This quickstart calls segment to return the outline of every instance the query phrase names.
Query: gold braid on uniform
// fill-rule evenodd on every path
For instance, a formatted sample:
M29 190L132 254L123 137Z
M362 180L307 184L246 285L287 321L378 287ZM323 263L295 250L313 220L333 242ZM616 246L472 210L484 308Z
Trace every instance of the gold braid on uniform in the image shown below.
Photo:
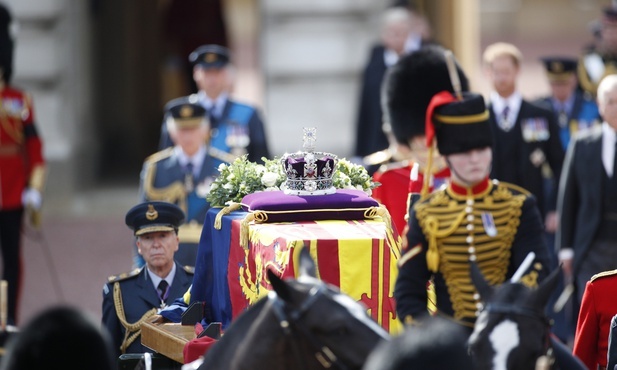
M456 320L465 319L475 320L479 300L469 274L469 262L473 256L490 285L501 284L505 280L511 254L510 250L520 223L521 209L526 196L513 194L509 184L495 182L489 185L488 189L480 194L466 196L453 193L450 189L432 194L425 202L419 203L416 207L416 216L427 239L429 246L427 253L427 266L433 273L440 271L446 282ZM497 234L492 237L488 235L482 220L482 214L491 214Z
M177 181L165 187L159 188L155 188L153 185L156 172L155 162L171 154L171 147L170 149L157 153L147 159L147 166L146 164L143 186L144 193L147 199L151 200L164 201L177 204L186 214L187 211L186 190L182 182Z
M119 282L114 282L114 304L119 321L125 329L125 333L123 341L120 347L121 353L125 353L126 349L130 346L141 333L141 325L149 318L157 313L157 309L153 308L145 313L138 321L132 324L126 321L126 318L123 305L120 286Z

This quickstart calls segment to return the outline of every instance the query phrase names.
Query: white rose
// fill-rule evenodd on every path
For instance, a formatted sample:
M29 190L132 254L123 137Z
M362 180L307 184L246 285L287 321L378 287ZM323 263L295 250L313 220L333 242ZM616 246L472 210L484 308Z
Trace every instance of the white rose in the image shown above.
M228 190L232 190L233 188L233 184L229 183L227 183L222 187Z
M218 167L218 171L221 172L223 172L227 167L228 166L224 163L221 163Z
M226 178L228 182L234 181L233 180L235 177L236 176L232 173L228 175L227 178Z
M278 176L276 173L270 172L265 172L262 176L261 178L261 182L264 186L269 187L273 187L276 183Z

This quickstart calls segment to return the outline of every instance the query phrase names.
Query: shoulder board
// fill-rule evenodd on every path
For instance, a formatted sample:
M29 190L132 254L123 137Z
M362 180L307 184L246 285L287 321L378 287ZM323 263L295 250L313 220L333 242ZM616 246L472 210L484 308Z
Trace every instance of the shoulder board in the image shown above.
M514 184L506 182L502 182L497 180L493 180L496 184L498 186L502 186L510 190L514 190L515 192L529 196L531 193L527 190L524 188Z
M160 161L169 157L173 154L173 147L170 147L155 153L147 157L145 161L147 163L154 163Z
M185 272L189 274L194 274L195 269L194 266L193 266L186 265L182 267Z
M124 273L117 275L113 275L108 277L108 283L111 283L125 280L138 276L142 269L141 268L137 268L129 272Z
M617 270L608 270L610 271L606 271L593 275L590 280L592 282L597 279L604 277L610 276L617 275Z

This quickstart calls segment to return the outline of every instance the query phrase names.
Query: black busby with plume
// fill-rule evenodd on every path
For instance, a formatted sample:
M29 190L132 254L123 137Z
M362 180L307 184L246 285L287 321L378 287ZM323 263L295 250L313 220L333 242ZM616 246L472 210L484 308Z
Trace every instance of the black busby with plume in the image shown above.
M11 81L12 73L13 58L14 42L10 30L12 19L11 14L6 6L0 3L0 61L1 77L7 85Z
M426 110L433 95L443 91L455 92L446 61L446 49L437 45L427 45L401 58L387 73L382 88L382 108L384 112L384 120L391 125L393 134L399 143L407 144L411 138L425 133L425 120ZM469 91L468 78L456 62L456 69L459 77L461 91Z

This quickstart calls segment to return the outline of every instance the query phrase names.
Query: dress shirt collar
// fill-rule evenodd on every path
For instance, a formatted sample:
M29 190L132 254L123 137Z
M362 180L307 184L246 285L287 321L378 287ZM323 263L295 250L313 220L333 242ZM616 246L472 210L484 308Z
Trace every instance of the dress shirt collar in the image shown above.
M615 130L606 122L602 122L602 161L606 172L609 177L613 177L613 171L615 151L616 140L617 136Z
M207 109L208 113L212 115L216 118L221 118L225 104L228 99L228 93L223 92L214 100L207 96L205 92L199 90L198 96L200 103Z
M493 110L496 115L500 115L504 108L507 106L509 107L509 117L515 119L518 115L522 102L522 96L519 92L515 92L507 98L501 97L497 92L493 91L490 94L490 100Z
M175 277L176 270L176 266L175 261L169 274L165 277L160 277L151 271L146 266L146 269L156 291L157 288L158 290L158 285L163 279L166 280L170 287L172 285L174 277Z
M194 155L190 157L185 153L179 145L174 146L174 152L178 159L179 164L184 167L191 161L193 168L193 173L195 177L198 177L201 168L205 158L207 151L206 146L202 145Z

